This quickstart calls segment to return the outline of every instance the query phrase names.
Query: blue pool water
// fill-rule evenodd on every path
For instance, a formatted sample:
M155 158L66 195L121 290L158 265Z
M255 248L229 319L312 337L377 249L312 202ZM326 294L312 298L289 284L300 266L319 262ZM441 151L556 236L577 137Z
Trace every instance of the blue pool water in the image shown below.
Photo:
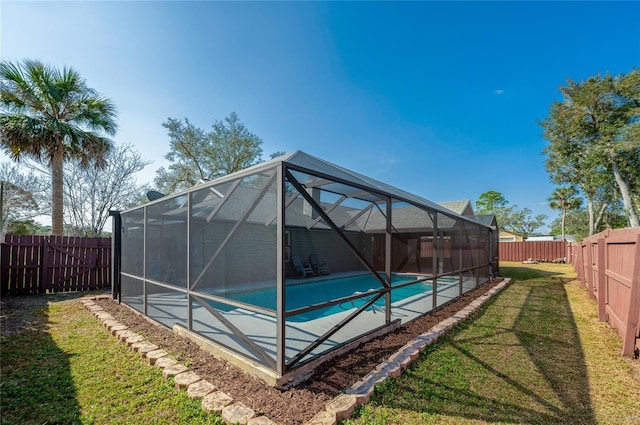
M370 275L359 275L355 276L324 280L287 286L286 297L286 310L288 311L352 295L357 292L365 292L371 289L376 290L381 288L380 282ZM276 309L276 288L227 294L226 298L274 310ZM307 321L327 316L362 306L369 297L365 297L356 300L318 309L286 318L289 321L299 322ZM391 291L391 301L394 302L431 291L432 284L424 282L418 283L395 289ZM412 281L424 276L404 275L393 275L392 280L392 286ZM383 311L384 305L384 296L373 305L373 309Z

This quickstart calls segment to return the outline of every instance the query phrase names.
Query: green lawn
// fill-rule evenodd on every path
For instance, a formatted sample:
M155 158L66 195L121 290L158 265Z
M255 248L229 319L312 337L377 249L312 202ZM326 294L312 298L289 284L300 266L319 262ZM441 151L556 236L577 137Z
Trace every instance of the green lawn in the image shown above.
M201 410L199 402L188 398L185 391L176 391L171 380L163 381L161 370L147 366L138 355L117 342L79 302L75 300L50 303L35 313L43 316L42 324L17 336L2 338L0 348L0 415L2 424L128 424L224 424L218 415L207 415Z
M358 409L356 416L343 424L598 424L640 424L640 362L619 357L621 342L606 324L598 322L595 304L573 278L573 268L565 265L527 265L502 263L501 273L515 280L494 301L427 350L400 378L387 381L377 389L371 403ZM117 423L164 424L223 424L220 416L203 414L199 403L174 389L171 381L162 380L160 370L147 365L135 354L117 342L77 300L61 301L54 301L37 312L42 318L34 328L0 341L0 416L2 424L104 424Z
M613 330L598 321L595 303L589 299L586 291L575 279L574 269L570 265L501 263L501 275L513 278L512 283L480 312L430 348L399 378L385 381L376 391L369 404L359 408L355 416L344 424L529 424L640 424L640 363L620 357L621 343Z

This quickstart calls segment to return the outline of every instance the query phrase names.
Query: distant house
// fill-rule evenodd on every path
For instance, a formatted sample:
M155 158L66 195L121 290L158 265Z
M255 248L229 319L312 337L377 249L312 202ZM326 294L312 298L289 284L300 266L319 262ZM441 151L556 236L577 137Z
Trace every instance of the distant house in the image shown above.
M483 214L481 215L474 215L473 218L475 221L481 224L492 227L493 229L497 229L498 227L497 219L496 219L495 215L491 214Z
M562 239L561 235L538 235L534 236L529 236L526 241L561 241ZM576 242L578 238L574 235L565 235L565 241L570 242Z
M470 200L460 200L456 201L440 202L437 204L452 211L463 216L474 216L474 212Z
M496 217L492 214L475 215L472 205L470 200L460 200L456 201L440 202L439 205L460 215L465 216L483 225L491 227L494 231L499 229ZM492 265L492 275L497 275L499 272L499 241L497 233L493 231L494 239L492 245L494 253L494 261Z
M525 240L523 236L516 233L512 231L501 229L499 235L499 241L502 242L521 242Z
M494 231L493 236L494 238L492 245L494 252L493 272L495 275L499 275L499 240L498 233L494 230L499 230L496 216L492 214L484 214L482 215L475 215L470 218L481 224L491 227Z
M526 241L551 241L560 240L561 236L557 236L557 240L555 235L537 235L535 236L529 236Z

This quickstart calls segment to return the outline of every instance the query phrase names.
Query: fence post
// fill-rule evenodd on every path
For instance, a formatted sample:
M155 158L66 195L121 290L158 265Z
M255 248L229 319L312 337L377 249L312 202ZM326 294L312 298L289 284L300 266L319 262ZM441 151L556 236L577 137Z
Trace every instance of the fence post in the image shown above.
M48 260L49 240L50 236L44 236L41 243L40 270L40 280L38 289L40 293L45 293L48 286L47 283L50 278L50 274L48 266Z
M8 295L9 291L9 264L9 246L3 241L0 245L0 285L1 283L0 294L3 295Z
M608 263L606 260L606 240L602 237L597 239L598 274L597 278L598 302L598 320L603 323L606 319L606 305L607 301L606 290L606 268Z
M635 239L635 259L633 271L631 278L631 290L629 300L628 314L626 320L626 330L623 342L623 356L627 356L629 357L633 355L636 343L636 338L638 333L638 329L640 313L640 233L637 233Z
M595 300L594 288L595 286L593 280L594 275L593 270L593 251L592 253L593 245L591 239L589 239L586 244L586 267L585 274L589 297Z
M122 219L119 211L115 210L109 210L109 215L113 217L112 222L111 256L111 277L112 297L115 299L121 300L120 292L121 282L121 277L120 273L121 269L121 249L122 227Z
M589 272L589 266L588 268L589 260L589 255L588 248L589 244L588 239L584 239L582 247L583 256L582 261L583 279L583 283L589 294L589 279L590 281Z
M583 274L583 264L582 255L583 257L582 248L582 244L580 241L576 247L577 252L576 253L576 260L575 267L577 274L578 279L582 286L584 283Z

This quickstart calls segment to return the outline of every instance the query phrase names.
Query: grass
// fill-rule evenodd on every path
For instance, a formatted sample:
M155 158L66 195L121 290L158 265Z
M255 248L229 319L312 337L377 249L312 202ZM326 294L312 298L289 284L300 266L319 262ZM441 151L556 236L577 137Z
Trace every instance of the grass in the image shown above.
M146 365L141 358L111 337L94 317L77 301L51 302L35 313L41 316L40 325L21 334L4 338L0 342L1 353L0 422L4 424L98 424L138 423L151 424L224 424L223 420L216 414L207 415L200 409L200 402L188 398L185 391L175 391L172 380L163 380L160 369Z
M502 263L502 275L514 278L511 285L473 317L423 352L420 358L398 379L388 380L377 388L370 404L359 408L354 418L344 421L344 425L411 424L640 424L640 362L620 357L621 343L613 330L598 321L595 303L589 299L585 289L572 280L576 276L570 266L548 264L525 266L515 263ZM110 424L123 423L166 424L223 424L222 418L214 414L206 415L200 408L200 403L189 399L184 391L176 391L171 380L163 380L159 369L151 367L109 335L94 317L76 301L54 296L50 303L36 312L40 317L35 326L19 335L3 338L0 343L0 423L5 424Z
M507 423L546 424L640 424L640 362L620 357L621 343L615 332L606 325L597 321L596 306L576 280L572 266L549 264L525 266L518 263L505 263L500 265L502 275L513 278L513 282L493 301L475 316L423 352L420 358L400 378L388 380L377 388L371 402L359 408L352 419L344 421L343 425L406 424L501 424Z

